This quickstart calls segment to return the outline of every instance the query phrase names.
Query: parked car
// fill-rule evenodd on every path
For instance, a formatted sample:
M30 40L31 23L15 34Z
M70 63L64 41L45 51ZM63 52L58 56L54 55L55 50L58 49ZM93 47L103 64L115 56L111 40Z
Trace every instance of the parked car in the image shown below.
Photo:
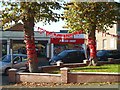
M52 57L49 61L49 64L53 65L51 64L56 64L57 61L62 61L64 63L82 63L85 58L85 56L84 51L80 50L65 50L63 51L57 55Z
M13 54L13 60L11 60L11 54L7 55L4 55L0 60L0 73L3 73L7 75L8 74L8 70L13 67L13 68L20 69L22 67L26 67L27 57L27 55L23 54Z
M108 58L119 59L120 59L120 51L118 50L99 50L97 53L98 62L99 61L108 61Z

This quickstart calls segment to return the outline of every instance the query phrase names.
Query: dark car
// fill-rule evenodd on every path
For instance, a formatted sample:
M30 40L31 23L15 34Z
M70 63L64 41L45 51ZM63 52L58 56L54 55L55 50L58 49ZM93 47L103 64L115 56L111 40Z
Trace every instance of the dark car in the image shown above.
M80 50L65 50L63 51L56 56L52 57L49 61L50 64L56 64L57 61L62 61L64 63L82 63L85 58L85 56L84 51Z
M118 50L99 50L97 53L98 62L99 61L108 61L108 58L119 59L120 59L120 51Z

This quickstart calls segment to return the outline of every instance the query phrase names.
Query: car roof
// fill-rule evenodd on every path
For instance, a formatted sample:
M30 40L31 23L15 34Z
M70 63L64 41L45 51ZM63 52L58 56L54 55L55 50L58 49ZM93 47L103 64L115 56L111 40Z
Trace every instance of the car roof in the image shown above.
M13 56L28 56L25 54L13 54ZM10 55L12 54L7 54Z
M101 51L120 51L120 50L98 50Z
M63 50L66 52L70 52L79 51L83 51L81 50Z

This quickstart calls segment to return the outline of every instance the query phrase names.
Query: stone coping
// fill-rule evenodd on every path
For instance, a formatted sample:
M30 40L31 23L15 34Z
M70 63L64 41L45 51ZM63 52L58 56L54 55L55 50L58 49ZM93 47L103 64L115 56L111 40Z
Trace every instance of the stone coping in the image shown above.
M68 65L86 65L83 63L71 63L67 64L63 63L63 66ZM48 66L42 66L38 68L50 67L59 67L56 65L46 65Z
M21 74L21 72L17 72L16 74L27 75L39 75L52 76L61 76L61 74L56 74L44 73L26 73L22 72Z
M100 74L105 75L107 75L105 74L110 75L120 75L120 73L108 72L69 72L67 73L76 74L87 74L91 75L89 74L94 75L92 74L99 75L97 74L102 75ZM61 74L57 74L43 73L26 73L22 72L21 74L21 72L17 72L17 74L26 75L39 75L52 76L61 76Z
M91 75L96 74L94 75L98 74L102 74L105 75L105 74L109 75L107 74L112 75L120 75L120 73L108 72L70 72L68 73L77 74L93 74Z

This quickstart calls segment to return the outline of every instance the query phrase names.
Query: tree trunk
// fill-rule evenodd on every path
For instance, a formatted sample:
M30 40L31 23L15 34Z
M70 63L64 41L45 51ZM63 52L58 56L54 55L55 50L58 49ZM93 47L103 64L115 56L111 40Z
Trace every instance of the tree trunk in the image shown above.
M94 25L93 24L92 29L89 34L88 37L88 44L90 51L90 64L88 65L97 65L96 51L96 36L95 35L96 25Z
M28 16L27 19L25 17L23 21L24 23L24 40L25 38L24 42L26 43L27 57L28 57L29 69L30 72L38 72L38 61L35 47L34 38L34 17L32 16Z

